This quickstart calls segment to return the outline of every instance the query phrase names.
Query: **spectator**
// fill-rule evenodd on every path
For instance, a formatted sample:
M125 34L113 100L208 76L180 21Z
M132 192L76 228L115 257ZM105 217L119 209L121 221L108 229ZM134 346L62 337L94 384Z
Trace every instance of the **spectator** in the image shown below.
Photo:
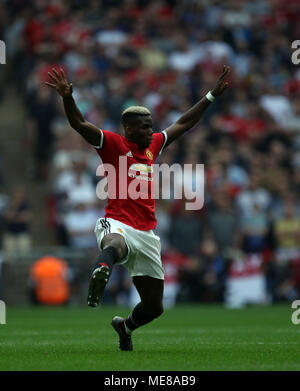
M69 246L74 248L85 249L93 249L97 248L97 244L94 232L95 221L97 220L98 216L97 210L90 207L83 203L79 203L74 205L71 209L66 215L64 219L64 224L69 241Z
M201 240L203 233L203 229L201 221L197 215L195 215L194 211L184 210L184 203L186 200L181 201L181 199L178 203L179 210L174 212L170 232L170 243L172 247L181 253L192 256L196 256L199 250L199 243Z
M292 115L292 108L290 103L286 96L281 94L277 91L275 87L269 87L267 92L261 97L260 102L261 106L271 115L278 124L285 126L285 118L290 118Z
M252 174L250 177L249 183L246 189L240 192L237 197L236 201L241 213L245 217L251 215L255 211L255 207L259 207L262 212L267 212L270 205L271 200L269 192L264 189L261 185L260 180L260 176L257 174Z
M239 227L238 218L237 214L232 205L232 203L228 195L224 191L216 192L213 198L214 205L209 209L208 216L208 226L211 233L218 247L219 254L225 253L227 249L233 247L236 239Z
M52 153L53 143L54 139L51 126L56 112L55 110L55 106L51 92L43 88L39 88L30 100L29 110L30 112L32 125L30 139L32 140L35 158L34 166L36 174L38 178L44 178L48 173L48 165L50 157Z
M224 280L226 264L225 266L224 258L219 254L218 249L216 243L213 239L208 236L203 241L201 245L200 252L200 283L198 289L201 299L201 301L208 302L214 302L212 301L222 302L224 297L224 292L225 282Z
M299 257L300 228L300 218L296 214L295 201L291 198L287 198L284 203L284 211L282 216L277 218L274 222L274 231L277 244L276 259L279 264L286 264L291 260Z
M35 304L48 305L62 305L67 303L69 299L70 289L68 281L68 265L64 260L51 256L45 256L34 263L30 270L30 274L31 296Z
M268 215L259 204L254 204L252 213L247 215L242 218L241 227L241 233L243 238L244 248L245 252L250 253L260 253L263 251L266 244L266 238L268 231L269 226Z
M226 282L225 303L229 308L240 308L250 304L266 304L267 302L266 280L263 269L263 260L261 254L244 254L239 248L234 248L228 256L230 258Z
M173 52L170 56L169 61L170 67L175 70L181 72L187 72L193 69L197 62L197 57L195 51L191 48L190 48L187 40L185 36L180 34L178 35L176 40L177 44L177 50Z
M8 253L21 255L27 252L31 249L32 243L30 229L30 224L32 216L24 188L23 187L19 187L14 190L7 208L4 213L4 227L3 246L3 250Z

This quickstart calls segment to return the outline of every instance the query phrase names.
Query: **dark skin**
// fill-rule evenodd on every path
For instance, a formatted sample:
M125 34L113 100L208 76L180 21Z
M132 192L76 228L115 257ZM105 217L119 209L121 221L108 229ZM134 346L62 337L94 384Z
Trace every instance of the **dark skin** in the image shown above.
M59 72L53 68L53 73L47 72L53 83L45 82L45 84L54 89L62 96L66 114L72 128L82 135L91 145L99 145L100 141L100 135L98 127L85 120L78 108L72 96L73 88L72 84L67 81L64 71L61 68ZM204 96L201 100L188 110L173 124L165 130L168 136L168 139L165 147L177 139L199 122L211 102ZM153 133L152 126L152 120L151 116L138 116L136 121L131 124L124 127L126 139L130 141L135 142L139 145L141 149L147 148L150 144L150 139ZM230 71L229 67L224 65L222 73L218 79L215 86L211 91L212 95L216 97L222 94L228 86L226 79Z
M152 119L150 115L140 115L142 116L137 116L133 122L129 124L125 124L124 128L125 132L125 137L128 141L133 142L139 145L140 149L142 150L150 146L152 139L153 132L152 125L153 127Z
M57 70L53 68L52 73L47 72L52 82L45 82L46 85L56 90L62 98L67 117L72 128L78 132L91 145L96 146L100 144L100 133L98 127L85 120L77 106L72 96L73 90L72 83L68 83L63 69ZM205 96L181 116L175 123L168 127L165 131L168 137L165 147L169 145L198 123L211 103ZM164 284L163 280L156 279L148 276L139 276L133 278L133 282L140 296L144 308L155 309L158 314L162 311L163 288ZM124 126L125 137L128 141L136 143L142 150L148 147L151 143L153 132L151 115L147 116L137 116L136 120ZM120 261L126 257L128 250L123 236L115 233L104 236L101 245L102 249L112 246L117 249ZM230 71L229 67L224 64L222 72L211 92L214 97L221 95L229 85L226 79Z

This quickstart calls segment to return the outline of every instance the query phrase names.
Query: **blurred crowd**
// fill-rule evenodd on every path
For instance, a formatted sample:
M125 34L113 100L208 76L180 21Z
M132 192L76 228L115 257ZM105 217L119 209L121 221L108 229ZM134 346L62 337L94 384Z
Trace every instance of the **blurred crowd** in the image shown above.
M74 97L82 113L87 120L104 129L121 133L120 113L130 105L142 105L151 109L155 131L163 131L213 87L224 63L230 65L229 90L211 105L201 122L179 141L170 145L160 157L159 163L203 163L205 167L205 204L200 211L189 211L184 208L184 200L157 200L157 234L161 237L163 258L166 271L166 286L170 287L170 301L223 301L228 295L228 281L236 282L240 278L263 277L265 285L258 300L263 303L300 298L300 69L291 62L291 42L300 38L300 4L298 0L229 0L225 2L214 0L123 0L35 0L29 1L11 0L1 3L2 34L7 46L7 53L13 64L15 84L27 110L26 130L33 153L31 168L36 180L51 182L52 194L48 199L49 223L56 232L58 244L80 248L97 248L93 230L96 219L104 215L105 202L96 197L95 188L99 180L95 171L100 162L96 152L68 125L61 100L54 91L44 85L52 68L62 67L74 88ZM130 289L125 277L116 276L111 283L111 293L122 290L128 293ZM192 187L198 179L191 171L187 180Z

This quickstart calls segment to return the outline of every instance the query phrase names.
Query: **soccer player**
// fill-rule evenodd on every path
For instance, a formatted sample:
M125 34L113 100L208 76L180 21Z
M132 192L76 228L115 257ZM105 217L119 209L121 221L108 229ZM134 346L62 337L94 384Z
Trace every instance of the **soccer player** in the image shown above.
M216 83L215 87L210 91L197 103L186 112L173 124L165 130L159 133L153 133L151 113L147 108L139 106L131 106L122 113L122 124L124 128L124 136L101 129L85 120L78 108L72 96L72 83L68 82L63 70L58 71L54 68L48 73L52 82L44 83L55 89L62 97L65 111L71 127L75 130L90 144L96 149L104 164L109 164L115 168L115 182L116 193L114 198L109 195L104 218L97 219L95 231L100 252L99 257L92 273L88 293L87 302L89 306L96 307L100 301L114 264L121 264L128 269L141 300L126 319L116 316L111 323L119 336L119 346L121 350L127 351L133 349L131 335L134 330L152 321L163 313L162 301L163 297L164 275L160 252L160 238L154 234L153 230L156 226L154 197L131 197L129 190L131 181L140 180L142 188L142 182L147 180L148 184L147 192L143 186L147 194L153 184L153 174L152 166L159 154L171 143L198 123L206 109L215 98L223 93L228 85L226 78L229 72L229 67L224 65L222 72ZM127 165L125 173L120 174L122 168L120 157L126 158ZM126 197L120 197L120 191L125 193Z

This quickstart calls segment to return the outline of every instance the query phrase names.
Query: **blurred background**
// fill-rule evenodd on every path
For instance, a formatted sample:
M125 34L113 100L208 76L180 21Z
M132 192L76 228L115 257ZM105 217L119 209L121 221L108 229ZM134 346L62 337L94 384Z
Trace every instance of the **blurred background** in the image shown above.
M205 205L200 211L187 211L184 207L185 200L158 200L156 214L158 222L156 233L161 237L163 261L166 273L165 306L170 307L180 303L221 303L230 308L238 308L252 304L271 305L278 302L288 302L300 297L300 69L291 62L291 43L300 38L300 4L298 0L229 0L225 2L214 0L73 0L1 0L0 5L0 39L6 43L6 65L0 65L0 225L1 229L0 298L10 305L46 304L84 305L91 269L97 255L97 244L93 231L96 219L104 215L105 201L97 200L95 188L99 180L95 171L100 162L98 155L67 123L60 97L44 84L52 67L63 67L74 88L74 97L85 118L103 129L122 133L120 114L129 105L144 105L152 111L155 131L162 131L212 88L225 63L231 66L230 89L211 105L200 124L164 151L157 163L203 163L205 167ZM116 266L106 291L104 303L133 306L138 300L126 270ZM192 189L197 178L193 171L186 173L185 181ZM181 186L181 181L174 180L173 186Z

